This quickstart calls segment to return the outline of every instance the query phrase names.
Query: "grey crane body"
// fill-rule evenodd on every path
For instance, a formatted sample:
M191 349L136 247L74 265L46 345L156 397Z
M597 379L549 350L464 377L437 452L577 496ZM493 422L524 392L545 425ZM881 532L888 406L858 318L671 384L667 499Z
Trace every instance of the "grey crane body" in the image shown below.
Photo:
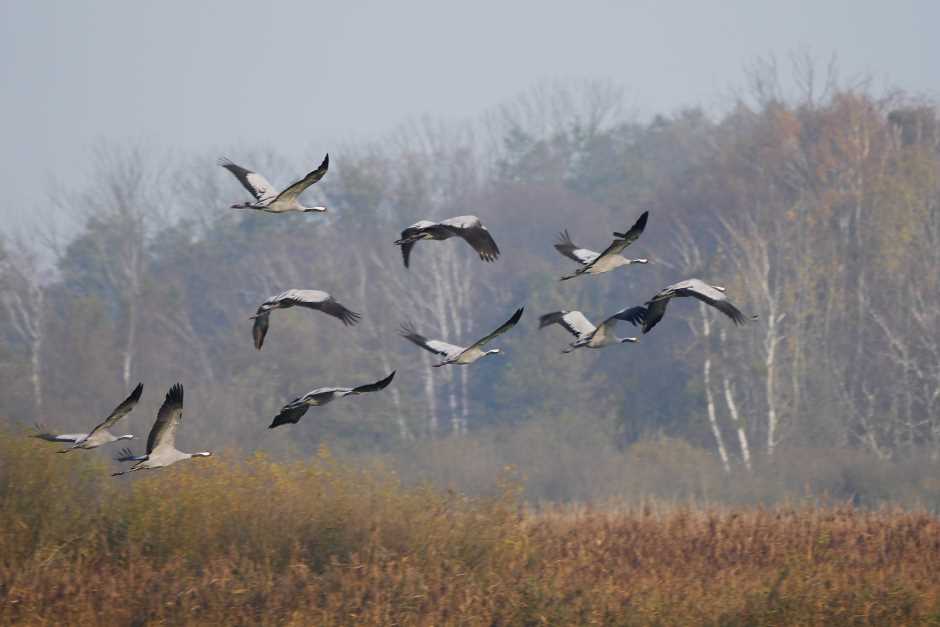
M649 211L642 214L631 228L626 233L613 233L616 239L603 251L599 253L588 249L581 248L574 244L566 230L560 234L554 246L559 253L581 264L574 273L561 277L561 280L567 280L584 274L593 275L602 274L623 266L635 264L647 264L649 259L641 258L629 258L622 256L621 252L640 237L646 227Z
M494 261L499 257L500 251L493 238L477 216L471 215L464 215L451 218L438 222L422 220L404 229L395 244L401 247L405 268L409 267L411 251L416 243L423 240L441 241L454 237L459 237L465 240L479 255L482 260L488 262Z
M135 438L132 434L116 435L110 430L118 421L132 411L139 401L144 384L139 383L127 398L111 412L107 418L96 426L88 433L64 434L53 434L36 425L39 432L32 436L49 441L71 443L73 446L57 451L63 453L81 449L91 449L120 440L127 440Z
M566 311L562 310L540 316L540 329L556 323L577 338L562 353L569 353L581 347L598 349L617 344L628 343L634 343L639 340L634 337L618 337L613 331L617 322L623 320L622 315L625 310L620 311L606 319L598 326L593 325L580 311Z
M213 453L206 451L189 453L178 450L175 446L175 434L182 421L183 405L183 386L178 383L170 388L163 403L157 413L156 419L148 437L147 446L145 455L136 456L128 449L123 450L120 456L115 459L120 462L137 462L126 471L115 473L111 476L118 476L130 472L162 468L173 464L177 462L195 457L209 457Z
M299 196L309 187L321 179L327 172L329 165L328 153L318 168L310 172L306 176L290 185L282 191L278 192L264 176L240 166L225 158L220 159L218 163L234 175L238 180L254 197L254 201L230 205L234 209L248 209L274 213L301 212L325 212L328 208L321 206L305 206L299 202Z
M337 318L342 321L344 325L349 326L357 324L361 318L360 314L353 311L340 304L327 292L316 290L290 289L270 298L260 305L256 313L249 318L254 320L252 333L256 349L261 349L270 324L270 312L276 309L284 309L296 306L320 311Z
M390 384L395 375L395 370L385 378L377 382L356 387L325 387L317 388L283 406L280 412L273 420L269 428L272 429L285 424L296 424L305 413L309 407L325 405L339 398L382 390Z
M524 307L516 310L511 318L493 332L467 347L458 346L439 340L429 339L417 332L412 324L408 323L402 325L400 333L405 338L428 351L443 359L432 367L441 367L447 365L469 365L489 355L500 354L501 350L497 349L483 350L484 345L509 330L517 324L523 313Z
M663 318L670 300L679 297L692 297L719 310L731 319L737 325L741 325L747 322L749 318L745 315L727 298L724 286L710 285L699 279L688 279L664 288L642 306L633 307L623 311L623 318L635 325L642 325L642 333L646 335ZM750 320L756 320L759 316L751 315Z

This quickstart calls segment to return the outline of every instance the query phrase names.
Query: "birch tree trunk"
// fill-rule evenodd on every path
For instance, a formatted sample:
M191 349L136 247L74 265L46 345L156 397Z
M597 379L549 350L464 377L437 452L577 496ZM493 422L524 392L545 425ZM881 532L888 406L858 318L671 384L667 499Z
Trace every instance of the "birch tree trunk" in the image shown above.
M124 389L130 388L131 374L136 343L138 319L139 279L139 275L135 272L130 272L128 277L131 284L127 296L128 303L127 306L127 332L125 344L123 351L123 366L122 370Z
M706 355L703 365L703 382L706 398L706 405L709 422L723 467L726 473L730 473L731 469L728 455L716 414L715 404L711 384L711 374L710 337L711 333L710 322L704 303L700 303L700 312L702 319L702 336L704 340Z
M748 472L752 471L750 448L745 424L741 419L737 404L735 400L731 382L726 372L722 378L724 395L730 416L737 432L742 459ZM726 333L723 329L720 336L721 344L725 344Z

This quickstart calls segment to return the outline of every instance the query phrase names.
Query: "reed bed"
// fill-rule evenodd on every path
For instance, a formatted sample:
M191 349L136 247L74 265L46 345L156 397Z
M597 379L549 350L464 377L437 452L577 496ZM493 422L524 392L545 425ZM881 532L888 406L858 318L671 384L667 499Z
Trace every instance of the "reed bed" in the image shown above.
M820 507L732 508L645 503L635 506L526 509L517 483L506 480L492 497L474 498L428 487L403 487L393 473L377 468L355 469L336 462L325 449L314 459L291 463L229 453L130 478L113 479L101 454L54 455L47 444L0 432L0 624L449 625L651 625L857 624L890 625L940 623L940 521L928 512L885 508L870 512L846 506Z

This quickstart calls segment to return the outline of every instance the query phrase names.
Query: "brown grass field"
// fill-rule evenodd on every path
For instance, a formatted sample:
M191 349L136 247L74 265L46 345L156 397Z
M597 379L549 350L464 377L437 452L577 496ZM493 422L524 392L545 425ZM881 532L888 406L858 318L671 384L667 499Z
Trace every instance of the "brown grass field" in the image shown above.
M0 624L406 625L623 625L940 624L940 520L928 513L888 509L865 511L844 507L715 508L649 504L632 508L563 508L534 512L522 506L517 485L507 481L495 498L470 498L429 488L403 488L390 472L344 468L324 452L314 460L288 464L224 454L129 478L111 479L104 455L81 453L55 456L46 443L0 432Z

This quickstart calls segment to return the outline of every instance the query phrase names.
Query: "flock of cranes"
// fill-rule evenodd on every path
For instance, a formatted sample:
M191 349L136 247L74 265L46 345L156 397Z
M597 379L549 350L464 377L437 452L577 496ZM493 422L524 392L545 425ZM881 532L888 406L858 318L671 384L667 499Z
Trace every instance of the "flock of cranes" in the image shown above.
M617 322L628 322L648 333L663 317L670 299L691 296L726 314L737 325L743 324L749 319L727 298L724 287L710 285L699 279L689 279L666 287L643 304L618 311L595 327L580 310L545 313L539 319L539 329L557 324L576 337L562 353L568 353L583 347L598 349L617 344L638 342L636 337L618 337L614 332ZM161 468L189 458L211 456L209 451L186 453L175 448L175 437L183 415L183 386L177 382L167 393L148 436L145 455L137 455L125 447L115 459L120 462L135 462L125 471L113 475L142 470ZM232 209L246 209L275 213L328 211L324 206L305 207L298 198L306 189L324 177L329 167L329 154L319 166L301 179L279 192L262 175L222 158L218 164L234 175L255 200L231 205ZM435 222L424 219L404 229L394 244L400 246L405 268L409 267L411 253L416 243L423 240L438 241L459 237L469 244L484 262L497 261L500 251L493 237L477 216L466 215ZM602 274L623 266L648 263L648 259L624 257L621 253L641 236L650 214L644 211L628 231L613 233L613 242L600 253L576 246L565 229L554 245L557 252L581 264L574 272L560 278L566 281L579 276ZM361 316L340 303L327 292L309 289L289 289L264 301L253 316L252 334L255 348L261 350L268 330L272 311L296 306L320 311L336 318L348 326L357 324ZM402 323L400 331L402 337L441 358L433 367L472 364L489 355L500 354L500 348L483 349L488 343L512 329L521 319L525 307L520 307L497 329L469 345L461 346L425 337L410 322ZM50 441L72 444L58 452L95 448L116 441L135 438L132 434L116 436L110 430L138 404L143 391L142 382L107 418L87 433L55 434L40 427L34 437ZM381 380L353 387L319 387L285 404L268 428L297 423L310 407L324 405L342 397L380 391L390 385L395 376L395 370Z

